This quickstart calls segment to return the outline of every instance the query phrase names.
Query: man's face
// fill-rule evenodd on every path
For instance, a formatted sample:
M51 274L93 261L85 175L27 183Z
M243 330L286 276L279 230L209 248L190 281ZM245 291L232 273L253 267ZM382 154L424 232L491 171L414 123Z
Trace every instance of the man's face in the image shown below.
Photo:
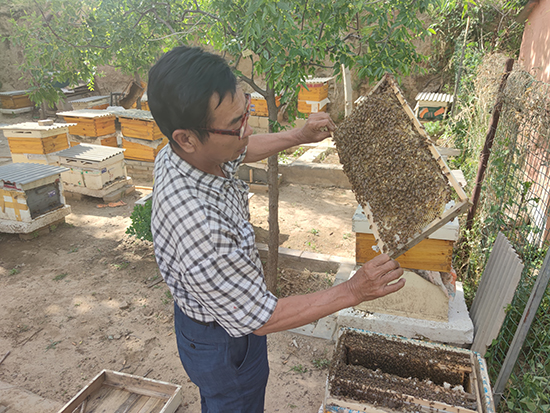
M209 129L228 130L236 130L240 128L243 120L247 113L247 100L242 90L238 87L235 95L227 94L218 107L219 97L216 93L210 98L210 108L212 121L210 122ZM202 155L219 165L220 164L237 159L245 150L248 143L248 139L253 131L246 121L244 133L242 139L237 136L222 134L213 132L209 132L207 140L202 145L201 149Z

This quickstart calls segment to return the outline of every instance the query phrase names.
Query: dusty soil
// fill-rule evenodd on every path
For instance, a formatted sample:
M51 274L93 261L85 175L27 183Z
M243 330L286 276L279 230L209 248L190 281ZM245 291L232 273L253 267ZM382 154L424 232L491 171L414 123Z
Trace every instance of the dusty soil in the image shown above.
M125 234L134 202L149 191L141 189L123 199L126 205L114 208L97 208L103 201L87 197L81 200L67 200L73 210L65 222L50 233L25 241L13 234L0 234L0 355L11 352L0 366L0 380L62 403L66 402L103 369L122 371L182 385L184 390L184 401L178 412L196 412L200 410L198 390L188 379L179 361L173 330L172 301L165 283L154 284L160 279L151 244ZM351 220L356 204L350 190L282 184L280 198L280 246L337 256L354 257L355 236L351 231ZM328 364L335 343L286 332L270 335L268 340L271 373L267 391L266 412L288 411L317 412L323 400ZM257 194L250 200L251 220L255 227L258 241L265 242L267 231L267 194ZM296 273L289 269L283 269L282 276L289 279L315 279L322 285L331 274ZM15 123L31 119L18 118L0 119L0 123ZM299 282L292 287L301 293L305 283ZM4 138L0 136L0 146L5 150L7 146ZM149 182L134 182L139 186Z

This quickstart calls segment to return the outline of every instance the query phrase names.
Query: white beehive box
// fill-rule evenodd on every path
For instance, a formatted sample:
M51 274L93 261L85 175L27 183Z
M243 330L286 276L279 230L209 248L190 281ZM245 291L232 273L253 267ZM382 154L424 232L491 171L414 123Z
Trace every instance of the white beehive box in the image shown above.
M43 227L61 219L70 213L70 207L65 205L60 177L61 173L65 172L68 168L50 165L27 163L14 163L0 167L0 232L17 233L28 233Z
M116 181L126 180L126 168L124 162L124 149L83 143L64 150L57 153L60 165L69 169L61 175L66 190L71 191L71 186L80 187L84 187L89 189L98 190Z

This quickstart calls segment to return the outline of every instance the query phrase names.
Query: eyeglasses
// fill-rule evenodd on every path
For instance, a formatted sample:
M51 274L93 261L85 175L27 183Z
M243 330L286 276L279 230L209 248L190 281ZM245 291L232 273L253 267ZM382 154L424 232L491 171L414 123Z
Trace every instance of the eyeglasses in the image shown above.
M246 104L246 111L243 116L241 120L241 124L239 128L233 130L227 129L198 128L198 129L212 133L225 135L238 136L240 141L244 137L245 129L246 131L247 121L250 115L251 99L251 95L245 92Z

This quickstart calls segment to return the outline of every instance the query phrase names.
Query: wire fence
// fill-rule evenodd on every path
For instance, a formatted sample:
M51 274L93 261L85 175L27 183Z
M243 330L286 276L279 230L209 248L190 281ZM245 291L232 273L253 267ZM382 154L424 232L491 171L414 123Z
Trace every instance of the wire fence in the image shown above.
M486 357L492 384L497 379L550 244L550 85L536 80L528 73L521 70L514 70L509 77L502 97L503 106L484 182L476 220L478 239L471 253L471 264L468 269L468 276L474 279L480 275L499 230L507 236L525 265L519 284L498 337L489 349ZM502 412L550 412L550 288L547 288L502 397L498 410ZM492 92L498 88L499 77L488 71L480 73L477 80L480 84L491 85ZM486 96L479 96L478 106L482 106Z

